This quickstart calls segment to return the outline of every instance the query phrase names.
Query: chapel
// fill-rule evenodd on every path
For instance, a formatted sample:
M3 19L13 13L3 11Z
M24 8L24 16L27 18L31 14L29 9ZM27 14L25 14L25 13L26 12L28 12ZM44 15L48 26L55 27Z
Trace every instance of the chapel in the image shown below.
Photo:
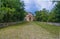
M33 14L32 13L28 13L25 18L26 21L33 21L34 19Z

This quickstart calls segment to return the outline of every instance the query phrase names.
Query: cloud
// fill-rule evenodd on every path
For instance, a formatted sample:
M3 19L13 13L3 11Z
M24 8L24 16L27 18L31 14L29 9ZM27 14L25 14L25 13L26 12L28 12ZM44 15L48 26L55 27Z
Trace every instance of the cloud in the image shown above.
M35 5L34 1L30 0L23 0L25 5L25 10L28 12L33 12L37 10L36 3Z
M53 8L53 6L52 2L48 1L42 1L38 0L34 2L36 3L36 5L38 8L38 10L45 8L48 10L52 8ZM40 6L40 7L39 8L39 6Z
M34 12L38 10L42 10L40 9L46 8L47 10L51 10L53 7L54 6L51 1L47 0L23 0L25 5L25 10L28 12Z

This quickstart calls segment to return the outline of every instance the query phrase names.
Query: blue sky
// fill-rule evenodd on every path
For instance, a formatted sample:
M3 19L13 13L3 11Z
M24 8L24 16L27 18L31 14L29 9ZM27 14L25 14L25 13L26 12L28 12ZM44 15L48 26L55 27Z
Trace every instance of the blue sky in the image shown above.
M51 10L54 6L56 4L52 4L51 0L23 0L25 5L25 11L34 13L34 12L38 10L42 10L44 8L48 9L46 10Z

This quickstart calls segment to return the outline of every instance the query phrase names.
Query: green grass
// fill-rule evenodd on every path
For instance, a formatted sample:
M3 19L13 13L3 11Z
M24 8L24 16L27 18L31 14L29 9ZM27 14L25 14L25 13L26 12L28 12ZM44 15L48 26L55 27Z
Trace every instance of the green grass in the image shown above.
M58 35L60 30L60 26L50 25L44 22L35 22L35 23L45 29L51 33L55 35Z
M29 22L23 22L21 23L20 23L13 25L8 26L0 28L0 30L10 29L14 28L17 29L18 27L22 27L28 23Z
M8 27L0 28L0 39L21 39L18 35L20 35L21 30L24 26L24 25L28 24L28 22L25 22L21 23L9 26ZM8 37L9 35L9 38ZM20 38L18 38L18 37L19 37Z
M57 36L59 31L58 30L60 30L60 27L57 26L54 26L54 25L50 25L43 22L23 22L23 23L15 24L15 25L11 25L11 26L5 27L0 29L0 39L4 38L3 39L12 39L12 38L15 38L15 39L21 39L21 36L20 35L21 35L21 32L23 32L24 31L24 33L26 33L26 31L25 30L29 31L30 28L33 31L32 28L34 29L35 32L36 28L38 29L38 31L40 30L40 32L39 33L37 33L37 35L41 32L40 28L39 28L40 25L41 29L45 30L44 29L53 34L52 35L54 34L55 35ZM23 30L23 27L25 27L25 29ZM6 37L9 36L9 38ZM37 25L35 26L35 24ZM26 28L25 26L27 26ZM38 26L37 28L36 26ZM25 35L24 37L26 37ZM29 27L29 26L31 26ZM44 35L46 35L44 34ZM1 36L3 36L1 37ZM39 29L38 28L39 28ZM31 31L30 32L31 32ZM23 37L23 36L22 36Z
M38 34L40 36L41 34L42 38L44 38L45 36L48 36L50 38L48 35L49 33L46 32L46 31L44 31L44 28L39 28L41 24L41 26L44 26L42 25L43 23L40 23L40 22L24 22L24 23L19 23L19 24L17 24L3 28L0 29L0 39L22 39L22 38L25 38L27 39L30 38L30 35L32 37L36 36L36 38L38 38ZM45 28L48 27L46 26ZM26 33L25 35L24 33ZM32 35L33 32L33 35ZM51 36L52 39L52 36ZM40 30L40 29L42 29ZM31 30L29 31L29 30ZM39 25L39 26L38 25ZM38 27L37 27L38 26ZM42 30L43 30L43 31ZM31 32L31 33L30 33ZM39 39L40 39L40 38Z

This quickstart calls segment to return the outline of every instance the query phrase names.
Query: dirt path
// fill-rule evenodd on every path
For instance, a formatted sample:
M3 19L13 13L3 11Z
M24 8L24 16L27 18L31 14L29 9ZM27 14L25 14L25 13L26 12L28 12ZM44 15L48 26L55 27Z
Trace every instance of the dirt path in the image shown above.
M14 29L16 28L11 28L3 30L0 31L0 39L57 39L49 33L49 32L37 25L33 23L29 23L23 26L24 27L16 26L19 28Z

